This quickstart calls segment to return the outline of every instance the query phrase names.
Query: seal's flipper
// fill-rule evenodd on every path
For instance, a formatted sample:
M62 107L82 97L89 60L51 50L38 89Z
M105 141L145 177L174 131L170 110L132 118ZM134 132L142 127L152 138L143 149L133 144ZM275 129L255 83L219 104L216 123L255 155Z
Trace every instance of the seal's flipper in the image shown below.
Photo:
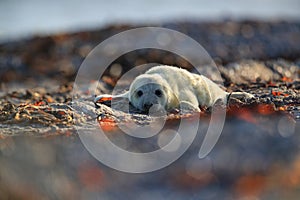
M244 98L248 99L252 99L256 97L255 96L249 93L245 92L232 92L230 96L230 98L242 99Z
M119 98L127 98L128 100L128 92L125 92L125 93L117 95L113 95L105 94L96 96L94 100L94 103L96 107L100 107L101 103L102 104L110 106L111 105L111 101L114 99Z

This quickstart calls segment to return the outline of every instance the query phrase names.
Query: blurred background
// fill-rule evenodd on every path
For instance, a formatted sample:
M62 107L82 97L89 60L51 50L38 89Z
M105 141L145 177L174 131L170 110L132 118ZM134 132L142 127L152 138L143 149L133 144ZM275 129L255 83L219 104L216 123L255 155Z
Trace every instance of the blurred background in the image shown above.
M179 200L184 199L200 199L207 200L222 199L231 200L300 199L300 139L299 135L300 103L299 91L300 87L300 0L254 0L250 1L232 0L192 0L188 1L160 0L147 1L97 0L84 1L74 0L49 1L39 0L18 1L14 0L0 0L0 199L165 199ZM104 110L96 110L92 102L93 94L87 92L80 95L87 100L82 105L89 114L84 115L71 107L73 83L80 65L91 50L102 41L113 35L125 30L146 25L158 26L180 31L199 42L216 62L228 91L245 91L256 94L258 101L244 107L240 107L244 102L234 103L228 111L224 129L220 138L212 152L205 159L199 160L197 155L209 122L209 113L204 113L196 140L182 157L166 168L148 174L127 174L111 169L94 159L81 143L73 123L74 115L78 116L82 122L95 122L97 115ZM150 49L127 53L115 61L100 80L91 80L91 84L98 84L97 94L110 93L121 75L135 66L150 62L181 66L188 69L192 67L185 59L168 52ZM110 124L104 121L106 133L111 139L120 143L132 150L142 147L148 148L157 141L145 144L138 141L137 145ZM179 116L173 115L170 124L176 127ZM118 118L107 106L107 117Z
M98 28L109 24L132 23L158 23L174 21L200 20L205 21L218 21L226 19L233 19L240 20L244 19L261 20L297 20L300 16L300 4L299 0L254 0L250 1L228 0L224 1L218 0L200 0L178 1L167 0L161 1L157 0L149 1L143 1L135 0L131 1L113 0L109 1L99 0L91 0L83 2L78 0L46 1L32 0L25 1L8 0L0 0L0 40L4 41L8 39L35 34L47 34L92 29Z

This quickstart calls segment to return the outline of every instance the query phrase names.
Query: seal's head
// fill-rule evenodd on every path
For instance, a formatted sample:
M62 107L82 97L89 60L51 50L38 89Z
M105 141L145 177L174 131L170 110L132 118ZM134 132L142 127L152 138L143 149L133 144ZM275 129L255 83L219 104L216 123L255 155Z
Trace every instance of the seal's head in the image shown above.
M144 74L139 76L132 82L132 83L130 87L129 94L129 99L132 105L142 111L149 111L150 108L155 105L164 108L165 110L168 103L168 102L171 90L170 92L169 84L160 76L155 74Z

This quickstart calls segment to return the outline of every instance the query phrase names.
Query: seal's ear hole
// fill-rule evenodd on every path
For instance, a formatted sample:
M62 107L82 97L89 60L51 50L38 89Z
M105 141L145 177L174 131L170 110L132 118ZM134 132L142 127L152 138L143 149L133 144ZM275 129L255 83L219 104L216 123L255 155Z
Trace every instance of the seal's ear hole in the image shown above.
M138 97L141 97L143 95L143 91L142 90L138 90L136 94L137 94Z
M156 89L158 90L155 90L155 95L159 97L163 96L162 95L162 91L160 89Z

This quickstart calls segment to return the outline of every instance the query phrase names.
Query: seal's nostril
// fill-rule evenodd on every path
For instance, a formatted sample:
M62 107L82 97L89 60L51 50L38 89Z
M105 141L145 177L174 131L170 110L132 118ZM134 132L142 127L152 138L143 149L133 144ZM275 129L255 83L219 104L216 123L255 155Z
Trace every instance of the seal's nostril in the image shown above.
M146 103L143 105L144 109L148 109L146 110L151 109L149 108L153 106L153 104L152 103Z

